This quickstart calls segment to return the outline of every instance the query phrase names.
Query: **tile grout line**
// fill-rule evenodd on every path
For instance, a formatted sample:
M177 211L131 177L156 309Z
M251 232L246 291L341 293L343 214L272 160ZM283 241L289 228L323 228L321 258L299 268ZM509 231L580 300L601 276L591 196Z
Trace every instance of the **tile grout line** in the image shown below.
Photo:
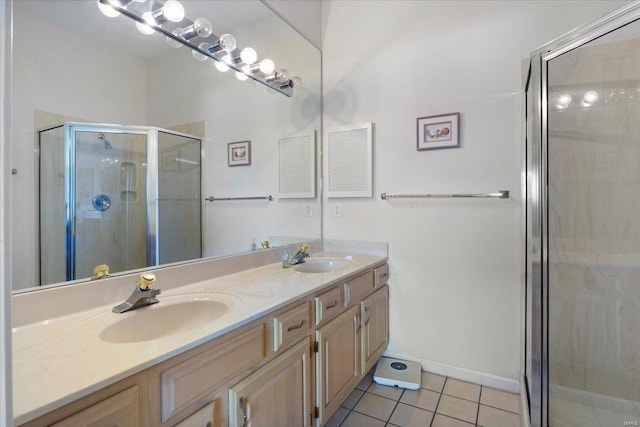
M406 391L406 389L403 389L403 390L398 398L395 405L393 409L389 415L385 423L385 427L388 423L389 424L391 418L394 412L398 406L402 397Z
M478 406L476 416L475 425L478 426L479 417L479 413L481 402L482 393L484 386L481 386L480 388L480 392L478 398Z
M445 388L448 377L445 377L445 380L442 386L441 392L439 394L438 401L434 409L432 420L429 427L431 427L433 424L435 420L435 418L437 414L437 410L439 406L441 399L444 393L444 388Z
M348 412L344 418L340 423L338 427L341 427L347 419L351 413L352 412L354 412L354 409L357 404L367 392L367 391L370 387L373 382L373 378L371 383L365 388L365 390L359 390L361 391L363 392L361 396L357 399L352 408L344 408L349 410L348 411ZM360 389L355 388L354 390L358 390ZM339 406L343 408L345 407L341 406Z

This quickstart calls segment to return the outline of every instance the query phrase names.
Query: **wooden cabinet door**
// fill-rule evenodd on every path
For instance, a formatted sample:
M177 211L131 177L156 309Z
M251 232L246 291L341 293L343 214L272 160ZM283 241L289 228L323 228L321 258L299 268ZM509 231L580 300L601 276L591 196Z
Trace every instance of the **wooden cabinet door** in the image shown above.
M363 372L368 372L387 348L389 336L389 308L388 301L389 289L386 285L368 297L361 302L362 322L362 346Z
M135 427L140 425L139 421L139 393L136 385L119 393L93 405L57 423L52 425L52 427L75 427L79 426L96 427L101 427L105 426L114 427Z
M265 427L269 426L288 427L310 426L313 419L313 412L311 408L311 379L310 354L311 350L310 339L306 338L234 386L229 389L229 427Z
M319 410L319 420L320 424L330 417L358 383L362 377L361 348L361 330L360 305L355 305L315 332L318 345L318 350L316 362L317 376L317 403Z
M188 417L181 422L175 425L174 427L214 427L214 416L216 408L215 407L215 402L212 402Z

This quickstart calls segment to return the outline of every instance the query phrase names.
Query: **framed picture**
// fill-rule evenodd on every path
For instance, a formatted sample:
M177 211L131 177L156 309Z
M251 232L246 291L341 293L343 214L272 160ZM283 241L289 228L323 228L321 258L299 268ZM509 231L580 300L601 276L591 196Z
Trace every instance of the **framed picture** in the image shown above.
M417 118L417 150L423 150L460 147L459 132L459 122L460 112L453 113L431 116Z
M238 142L228 143L228 166L242 166L251 165L251 141L242 141Z

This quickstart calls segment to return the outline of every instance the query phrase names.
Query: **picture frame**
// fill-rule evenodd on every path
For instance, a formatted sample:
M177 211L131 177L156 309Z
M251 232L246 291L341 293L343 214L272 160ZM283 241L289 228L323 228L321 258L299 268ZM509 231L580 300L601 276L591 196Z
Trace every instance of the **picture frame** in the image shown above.
M247 166L251 165L251 141L241 141L237 142L228 143L228 167L237 166Z
M459 128L460 116L460 112L451 113L417 118L417 151L436 149L449 148L456 148L460 147Z

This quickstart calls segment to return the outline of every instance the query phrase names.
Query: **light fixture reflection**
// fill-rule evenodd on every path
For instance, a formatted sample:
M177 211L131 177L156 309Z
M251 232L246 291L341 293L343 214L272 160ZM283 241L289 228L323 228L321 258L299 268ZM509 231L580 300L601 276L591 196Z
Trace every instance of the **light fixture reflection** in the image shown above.
M97 0L98 7L101 12L106 16L111 18L116 17L120 15L120 12L110 5L102 3L100 0Z
M597 91L591 90L592 91L587 91L584 95L583 99L585 103L593 104L594 103L599 99L599 95Z
M225 72L229 70L230 68L225 62L221 61L214 61L214 65L217 70L221 72Z
M571 103L572 99L571 95L569 94L563 94L559 96L557 100L558 104L563 106L566 107Z
M136 26L139 31L143 34L148 35L155 33L155 30L149 25L148 24L155 24L151 12L147 12L142 15L142 17L147 23L147 24L139 23L141 22L136 22Z
M195 50L192 50L192 54L195 59L199 61L205 61L208 57L205 55ZM204 42L198 45L199 50L200 49L206 51L209 45L208 43Z
M248 77L245 73L236 71L235 74L236 79L240 80L241 81L245 81L249 78Z
M183 44L169 37L166 37L167 44L172 47L175 48L179 48L183 46ZM182 28L178 27L178 28L173 29L172 34L179 38L182 32Z

